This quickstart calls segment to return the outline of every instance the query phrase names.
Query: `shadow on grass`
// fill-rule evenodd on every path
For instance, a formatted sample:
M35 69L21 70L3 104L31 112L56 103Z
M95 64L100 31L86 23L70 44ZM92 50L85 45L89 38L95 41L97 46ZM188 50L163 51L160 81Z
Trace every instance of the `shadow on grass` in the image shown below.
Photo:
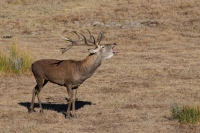
M68 104L57 104L49 102L47 103L42 103L43 110L51 110L56 111L60 113L61 112L63 113L67 111ZM86 105L92 105L92 103L87 101L76 101L75 105L75 109L77 110L85 106ZM27 108L27 113L30 106L30 102L22 102L18 103L18 104ZM39 108L39 104L37 103L35 103L34 106L34 108Z

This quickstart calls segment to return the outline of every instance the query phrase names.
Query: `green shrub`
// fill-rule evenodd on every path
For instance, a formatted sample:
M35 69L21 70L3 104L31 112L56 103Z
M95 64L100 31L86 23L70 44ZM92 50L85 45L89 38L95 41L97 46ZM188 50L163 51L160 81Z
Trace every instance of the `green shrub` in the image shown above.
M174 119L178 119L180 122L180 123L184 124L188 124L195 125L200 123L200 106L195 106L185 105L181 106L177 104L175 104L171 106L171 110L172 116Z
M19 74L28 73L30 72L30 68L33 60L31 55L27 50L23 49L18 46L18 42L16 38L15 37L12 41L11 47L10 47L9 51L10 51L8 55L4 54L1 51L0 56L0 73L10 73Z
M0 50L0 72L7 72L9 67L9 62L5 54L3 54Z

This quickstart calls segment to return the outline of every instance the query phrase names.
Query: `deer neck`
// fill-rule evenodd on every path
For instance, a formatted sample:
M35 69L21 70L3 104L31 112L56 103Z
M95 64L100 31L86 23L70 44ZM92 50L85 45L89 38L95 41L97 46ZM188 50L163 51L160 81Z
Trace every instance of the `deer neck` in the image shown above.
M80 68L82 74L84 75L88 75L90 77L101 64L102 62L101 58L96 54L91 54L88 56L83 60L82 60Z

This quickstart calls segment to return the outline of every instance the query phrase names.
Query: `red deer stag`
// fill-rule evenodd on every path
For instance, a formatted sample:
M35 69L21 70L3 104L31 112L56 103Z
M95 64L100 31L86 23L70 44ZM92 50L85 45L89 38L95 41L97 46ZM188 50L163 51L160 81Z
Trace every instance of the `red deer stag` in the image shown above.
M36 61L32 64L32 71L36 80L37 85L34 88L32 94L32 99L28 113L29 112L34 112L34 106L35 96L37 95L39 105L40 109L40 112L43 112L43 110L41 102L39 96L41 90L45 85L48 81L55 84L61 85L62 86L66 86L69 97L68 110L67 108L66 117L68 118L76 116L75 113L75 103L77 90L80 85L87 79L90 78L95 71L101 64L105 59L109 59L110 58L115 54L118 52L113 50L116 44L117 43L111 44L100 45L100 41L102 40L103 34L102 32L99 33L97 41L91 34L89 30L86 31L88 31L90 35L90 39L88 41L84 35L77 31L73 31L79 38L79 39L75 41L69 38L62 37L66 40L72 43L68 47L61 49L62 53L66 52L69 49L80 41L84 41L86 45L90 45L87 43L91 43L96 46L95 47L94 49L89 49L89 55L84 59L80 61L70 60L63 60L47 59L43 59ZM72 112L70 115L70 111L71 105L72 103Z

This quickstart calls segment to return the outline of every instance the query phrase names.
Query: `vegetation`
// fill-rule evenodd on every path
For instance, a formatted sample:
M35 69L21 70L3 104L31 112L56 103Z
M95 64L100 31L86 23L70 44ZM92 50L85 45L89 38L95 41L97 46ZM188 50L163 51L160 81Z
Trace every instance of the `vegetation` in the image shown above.
M29 73L32 61L33 61L32 56L28 51L19 47L18 42L16 38L15 37L12 41L12 42L11 46L9 50L9 54L6 54L1 51L0 52L0 73L3 74L9 73L9 74L13 73L16 74L20 74Z
M10 56L11 41L7 38L2 38L8 35L18 36L19 42L17 46L29 49L33 51L33 59L74 59L79 60L88 54L87 49L90 47L80 46L76 47L64 54L58 53L59 48L66 47L69 42L65 42L60 36L70 37L77 39L73 34L72 30L78 30L87 35L85 29L89 29L96 36L99 31L105 31L105 37L100 44L117 42L117 48L121 52L102 66L90 80L86 81L82 87L78 89L77 119L65 119L63 116L66 109L66 89L62 87L49 84L41 91L42 95L41 100L44 105L44 113L39 115L39 106L35 106L36 113L28 114L27 108L31 100L31 93L35 83L34 76L22 76L18 77L4 76L0 76L0 132L9 133L17 132L20 133L40 133L53 132L62 133L66 132L97 133L123 133L127 132L146 133L150 132L155 133L196 133L200 132L200 126L191 126L187 124L181 124L177 119L173 121L166 118L172 117L170 105L175 101L179 101L185 105L192 103L199 106L200 96L200 77L200 69L199 65L200 57L200 9L199 11L200 4L199 0L93 0L0 0L0 44L1 58ZM100 25L94 25L97 21Z
M171 107L172 116L174 119L178 119L182 124L188 124L195 125L200 123L200 106L193 106L187 105L181 106L177 104L173 105Z

